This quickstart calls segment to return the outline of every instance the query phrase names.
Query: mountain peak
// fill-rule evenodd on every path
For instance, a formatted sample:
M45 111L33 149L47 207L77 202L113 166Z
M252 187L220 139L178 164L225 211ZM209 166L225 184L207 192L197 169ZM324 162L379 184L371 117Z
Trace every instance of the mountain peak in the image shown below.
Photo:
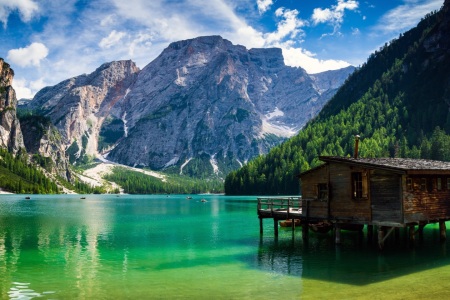
M197 48L211 48L215 46L221 47L220 48L224 47L228 47L232 46L232 43L218 35L213 35L215 36L201 36L196 38L184 40L179 41L171 43L168 47L168 49L175 50L179 50L187 46L189 46Z

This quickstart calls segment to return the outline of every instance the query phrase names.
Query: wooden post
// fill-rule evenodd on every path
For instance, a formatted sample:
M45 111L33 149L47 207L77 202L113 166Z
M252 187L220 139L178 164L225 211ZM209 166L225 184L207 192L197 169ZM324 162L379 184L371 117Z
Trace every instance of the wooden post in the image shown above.
M278 221L275 217L273 220L274 220L274 233L275 237L278 237Z
M422 222L420 222L418 228L419 238L421 242L423 239L423 230L426 224Z
M368 242L371 243L373 242L373 225L367 225L367 232Z
M260 235L263 235L263 220L260 216L259 221L260 231Z
M292 223L291 225L293 233L295 230L295 219L291 219Z
M445 221L441 220L439 222L440 238L441 241L445 241L446 239L446 226Z
M378 245L380 250L383 249L384 245L384 233L385 235L384 228L381 226L379 226L378 229Z
M415 225L411 224L410 226L409 224L409 240L410 242L414 242L415 238Z
M308 222L304 221L306 222L302 222L302 236L303 240L307 240L308 239L308 235L309 227Z
M340 244L341 242L341 231L339 225L340 224L335 224L335 242L336 244Z

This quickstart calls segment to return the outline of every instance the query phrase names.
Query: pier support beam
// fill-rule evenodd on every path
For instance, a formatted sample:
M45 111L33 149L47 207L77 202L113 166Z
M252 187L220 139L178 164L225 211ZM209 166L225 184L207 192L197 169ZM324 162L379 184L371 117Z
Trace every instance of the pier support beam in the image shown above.
M415 225L411 224L413 225L409 225L409 240L412 244L415 240Z
M384 245L385 235L384 228L381 226L379 226L378 229L378 246L380 250L383 249Z
M443 220L439 221L440 238L441 241L445 241L446 239L446 226L445 221L441 221Z
M335 242L336 244L340 244L341 242L341 230L339 226L339 224L335 224Z
M260 217L259 220L260 231L260 235L263 235L263 218Z
M278 221L275 217L273 220L274 220L274 233L275 237L278 237Z
M307 240L308 238L309 230L309 226L307 222L302 223L302 236L303 240Z
M367 238L369 243L372 243L373 241L373 225L367 225Z

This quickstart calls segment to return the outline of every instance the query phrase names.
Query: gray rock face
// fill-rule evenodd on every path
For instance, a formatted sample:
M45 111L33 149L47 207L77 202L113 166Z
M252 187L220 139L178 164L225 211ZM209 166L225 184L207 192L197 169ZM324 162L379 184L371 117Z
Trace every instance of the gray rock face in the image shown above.
M352 70L344 70L337 80L332 80L330 74L328 82L319 75L316 81L301 68L287 67L284 63L281 49L247 49L241 46L236 46L218 36L210 36L173 43L157 58L141 71L131 91L126 98L123 112L126 116L128 135L109 155L112 160L131 165L149 166L156 169L164 168L174 164L181 166L191 159L203 156L209 158L214 171L216 166L222 166L222 171L228 165L234 168L256 156L265 153L272 147L284 139L293 136L306 122L317 114L332 94L328 92L343 82ZM326 98L321 96L327 92Z
M134 81L139 70L132 61L118 61L104 64L92 73L88 75L81 75L62 82L55 86L45 88L38 92L28 107L39 111L50 118L52 122L59 130L63 139L62 141L66 147L76 142L79 150L78 157L83 150L85 154L92 155L97 152L97 147L99 131L105 117L112 115L116 115L122 109L116 104L120 103Z
M42 157L47 159L47 164L44 166L50 173L55 174L68 181L72 181L72 175L69 166L69 161L65 154L64 142L62 143L61 135L54 125L46 118L38 116L28 116L21 118L20 122L23 133L23 138L27 152L31 154L38 154Z
M315 116L353 70L349 68L325 74L308 75L303 69L285 66L281 49L247 49L243 46L235 45L219 36L208 36L172 43L153 61L140 72L131 61L105 64L90 75L83 75L65 81L53 87L46 88L37 94L31 105L42 110L59 129L67 146L77 140L80 150L93 155L97 150L99 133L104 120L122 120L123 133L109 153L108 159L124 164L135 166L146 166L156 169L175 167L181 172L193 174L226 172L239 166L257 155L266 153L270 148L297 133L306 122Z
M0 147L6 148L13 153L17 153L20 148L24 148L23 137L19 121L16 114L17 101L14 89L12 87L12 82L14 73L8 64L4 62L4 60L0 58Z

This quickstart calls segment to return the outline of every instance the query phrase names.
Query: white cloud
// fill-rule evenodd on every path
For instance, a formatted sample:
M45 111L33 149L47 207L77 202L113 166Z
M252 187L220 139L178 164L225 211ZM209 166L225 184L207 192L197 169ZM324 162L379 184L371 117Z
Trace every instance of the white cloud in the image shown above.
M6 27L9 15L9 14L15 10L18 10L22 21L26 22L30 21L34 14L38 12L39 9L38 4L31 0L0 0L0 20L4 25Z
M39 66L41 60L47 57L49 51L45 45L41 43L33 43L28 46L24 48L12 49L8 51L7 59L13 63L18 65L22 67L30 66Z
M266 11L270 9L270 8L273 4L273 1L271 0L257 0L257 6L260 13L261 14L265 13Z
M298 14L298 10L291 10L283 8L278 8L275 13L276 16L284 19L277 24L277 30L271 33L265 34L264 37L266 41L266 45L271 45L282 40L287 37L292 39L297 37L299 34L303 34L303 31L300 29L305 25L305 21L297 18Z
M36 93L41 89L46 86L42 78L35 81L28 82L26 79L20 78L14 78L12 85L16 93L17 100L18 99L30 99L34 97L35 93Z
M348 62L340 60L322 60L315 58L313 53L301 48L286 47L282 47L285 64L291 66L301 67L307 71L307 73L312 74L323 72L329 70L334 70L346 67L350 65Z
M439 10L443 3L443 0L433 0L417 1L405 0L405 3L389 11L380 18L377 25L373 28L374 34L393 34L395 35L417 25L418 22L428 13L434 10Z
M109 35L109 36L104 38L100 41L99 46L102 48L107 49L119 43L120 41L126 34L125 32L118 32L115 30L113 30Z
M358 1L352 0L338 0L337 5L333 5L329 8L321 9L323 8L315 8L313 11L312 20L315 25L322 23L329 23L334 27L333 34L337 33L343 21L345 10L356 10L359 5Z

